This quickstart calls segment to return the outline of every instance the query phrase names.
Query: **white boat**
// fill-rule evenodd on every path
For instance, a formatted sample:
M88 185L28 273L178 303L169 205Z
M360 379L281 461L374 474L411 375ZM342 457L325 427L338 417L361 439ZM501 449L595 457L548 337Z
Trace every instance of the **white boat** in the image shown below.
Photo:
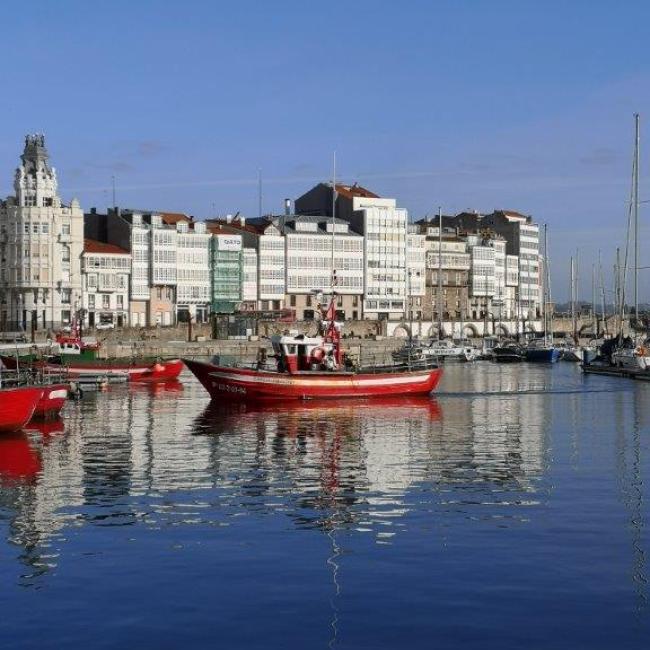
M433 356L442 361L457 361L466 362L475 360L479 352L473 346L458 344L451 340L447 339L442 340L435 340L428 346L422 346L422 352L423 356Z
M650 350L644 346L639 345L634 347L621 347L616 349L611 356L612 364L617 367L635 370L646 370L650 369Z

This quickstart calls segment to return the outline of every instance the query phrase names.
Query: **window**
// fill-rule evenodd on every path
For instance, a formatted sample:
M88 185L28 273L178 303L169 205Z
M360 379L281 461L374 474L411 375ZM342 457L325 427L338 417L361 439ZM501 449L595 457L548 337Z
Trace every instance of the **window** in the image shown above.
M296 305L296 296L292 294L291 296L290 294L290 306L295 307Z
M110 294L103 294L102 297L102 308L105 309L110 309Z
M29 234L30 232L30 227L29 223L25 223L24 226L24 234Z
M89 294L88 297L88 306L89 310L94 310L95 308L95 294Z
M63 262L70 262L70 247L66 245L63 245L62 248L62 258L61 258Z
M44 223L40 225L42 230L41 230L43 234L49 234L49 225L48 223Z
M123 295L119 294L117 296L117 307L121 309L125 306L124 305Z
M62 228L61 233L64 235L70 235L70 224L62 224Z
M70 304L71 300L71 289L67 288L61 290L61 303L64 304Z
M96 288L97 284L97 276L94 274L89 274L87 277L87 286L90 288Z
M39 223L33 223L32 226L32 233L35 234L39 234Z

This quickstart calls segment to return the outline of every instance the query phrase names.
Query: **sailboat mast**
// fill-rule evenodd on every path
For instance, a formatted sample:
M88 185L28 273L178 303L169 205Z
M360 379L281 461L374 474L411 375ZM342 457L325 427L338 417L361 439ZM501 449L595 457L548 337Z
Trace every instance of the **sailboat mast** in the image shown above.
M599 277L600 286L601 292L601 308L602 330L604 334L606 330L606 306L605 287L603 269L601 259L601 252L599 249L598 255Z
M595 263L592 263L592 300L591 309L593 325L592 326L593 336L596 337L598 336L598 331L596 309L596 268Z
M442 320L442 310L443 306L442 293L442 216L441 207L439 206L438 214L439 220L439 234L438 241L439 245L438 266L438 330L439 334L438 337L441 341L443 337Z
M336 200L337 196L336 185L336 151L333 154L333 165L332 188L332 223L331 246L331 274L332 296L332 300L334 300L334 295L336 283L335 254L335 239L336 217Z
M638 221L639 199L638 191L639 181L639 164L640 142L640 125L639 114L635 113L635 139L634 162L633 197L634 248L634 290L634 318L638 319L638 258L639 252L638 229Z
M574 339L576 334L576 316L575 293L575 279L574 260L573 255L570 259L570 291L571 313L571 319L573 335Z
M549 260L548 249L547 228L547 224L544 224L544 254L545 268L543 294L543 303L542 307L543 311L544 337L545 344L547 344L548 338L548 329L547 306L550 293L549 282L550 277L549 272Z

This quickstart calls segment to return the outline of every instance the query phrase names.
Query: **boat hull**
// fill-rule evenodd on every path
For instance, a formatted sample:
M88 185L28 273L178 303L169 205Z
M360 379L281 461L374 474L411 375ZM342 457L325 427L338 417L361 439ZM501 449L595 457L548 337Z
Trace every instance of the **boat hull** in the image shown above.
M248 401L326 399L365 398L384 397L393 395L426 395L433 391L439 382L442 372L440 368L392 373L357 373L311 372L292 374L221 366L189 360L182 360L214 399L242 400Z
M25 426L32 417L43 392L43 387L17 387L19 388L0 389L0 431L13 431L18 430Z
M67 384L54 384L42 386L42 393L41 397L37 403L32 419L52 419L57 418L67 400L69 392Z
M557 362L560 356L560 351L556 348L541 348L539 349L527 349L525 352L525 358L527 362L546 363L553 363Z
M182 370L183 362L179 359L155 362L137 363L112 363L108 361L91 360L83 361L66 359L63 363L58 363L38 361L33 364L37 368L59 373L65 371L69 378L76 379L83 377L108 376L116 376L125 377L128 381L139 382L162 382L176 379ZM9 369L16 369L16 359L11 357L0 356L3 364Z
M179 359L143 364L116 364L96 362L90 362L81 364L71 362L61 366L54 364L47 364L46 368L53 371L65 368L70 378L78 378L98 376L115 376L124 377L131 382L163 382L178 378L184 363Z

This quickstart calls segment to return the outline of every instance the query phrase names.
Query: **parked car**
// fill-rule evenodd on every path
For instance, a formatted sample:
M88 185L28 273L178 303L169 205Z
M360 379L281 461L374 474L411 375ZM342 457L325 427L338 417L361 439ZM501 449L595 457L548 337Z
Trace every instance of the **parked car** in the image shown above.
M102 323L98 323L95 327L96 330L110 330L115 328L115 324L112 322L106 322Z

